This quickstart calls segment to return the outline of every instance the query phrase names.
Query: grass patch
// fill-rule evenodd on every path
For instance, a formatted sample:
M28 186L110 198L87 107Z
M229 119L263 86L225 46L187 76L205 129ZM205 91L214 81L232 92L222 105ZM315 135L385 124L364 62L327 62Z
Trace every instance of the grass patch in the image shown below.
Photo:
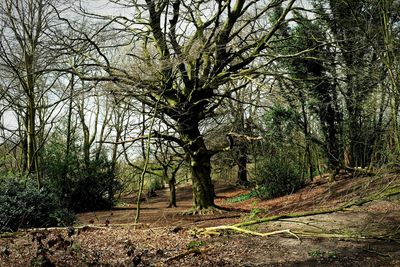
M255 190L253 190L247 193L243 194L230 198L227 199L226 202L231 203L235 203L245 201L254 197L258 196L258 192Z

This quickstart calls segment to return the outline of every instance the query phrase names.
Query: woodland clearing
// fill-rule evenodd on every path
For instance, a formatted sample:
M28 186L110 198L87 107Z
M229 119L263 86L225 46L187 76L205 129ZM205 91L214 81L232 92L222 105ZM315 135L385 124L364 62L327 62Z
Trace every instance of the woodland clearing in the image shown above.
M370 177L366 176L339 180L329 184L323 176L299 191L290 195L268 200L261 200L255 197L245 199L248 189L235 187L225 182L216 182L217 197L216 204L230 210L225 212L205 215L183 216L183 212L191 207L191 187L187 185L178 187L177 198L178 208L166 208L168 204L167 190L157 191L157 196L149 198L142 204L141 224L133 224L135 208L133 195L123 199L124 204L113 210L78 214L79 224L74 229L73 234L68 228L31 229L0 237L0 266L203 266L400 266L400 178L398 174L384 174ZM270 233L270 236L260 236L259 233Z

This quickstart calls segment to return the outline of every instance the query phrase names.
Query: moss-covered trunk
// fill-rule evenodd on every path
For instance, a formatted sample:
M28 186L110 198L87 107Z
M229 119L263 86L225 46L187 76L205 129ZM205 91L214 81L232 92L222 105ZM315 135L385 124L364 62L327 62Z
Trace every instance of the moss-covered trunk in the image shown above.
M172 177L172 178L168 180L169 189L170 193L169 198L169 206L167 207L177 207L176 200L176 181L175 177Z
M190 166L192 182L193 192L193 202L194 208L200 210L209 208L214 206L214 188L211 179L211 169L210 156L199 154L195 156L191 156L190 161Z
M196 210L208 209L215 206L214 203L214 188L211 179L211 153L207 150L204 139L199 130L199 125L197 121L184 120L186 121L180 125L180 133L182 140L186 143L185 149L188 156L192 182L193 194L193 205Z

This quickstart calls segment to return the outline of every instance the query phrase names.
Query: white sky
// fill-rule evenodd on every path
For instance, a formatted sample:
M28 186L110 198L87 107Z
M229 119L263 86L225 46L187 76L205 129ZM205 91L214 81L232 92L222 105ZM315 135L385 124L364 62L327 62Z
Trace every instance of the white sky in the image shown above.
M82 0L84 7L90 12L102 15L108 15L112 16L119 15L132 16L134 11L133 8L122 7L116 4L111 3L107 0ZM14 113L10 111L4 112L2 119L0 118L2 122L5 127L15 128L17 124L16 118ZM309 0L297 0L296 5L302 7L307 8L311 8Z

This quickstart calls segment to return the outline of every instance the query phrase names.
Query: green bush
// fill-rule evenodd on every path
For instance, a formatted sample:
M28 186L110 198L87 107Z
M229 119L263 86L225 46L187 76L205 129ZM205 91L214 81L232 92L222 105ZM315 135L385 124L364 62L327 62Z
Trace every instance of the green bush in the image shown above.
M49 187L60 196L62 203L68 208L76 212L91 211L111 208L114 203L114 193L120 188L120 184L115 177L115 173L109 161L105 156L101 156L98 160L93 160L85 163L78 149L73 149L67 158L64 153L64 147L56 137L46 148L43 159L43 174Z
M64 205L76 212L91 211L111 208L114 203L114 192L119 189L120 185L116 179L109 162L105 160L92 161L87 165L78 159L71 158L67 163L60 161L49 162L44 173L47 178L50 187L59 194ZM65 164L69 164L66 169Z
M154 191L159 190L164 188L163 182L162 179L158 178L152 178L149 185L148 186L148 191Z
M271 159L265 160L261 164L259 173L258 188L254 190L256 190L257 194L260 198L264 198L268 199L278 197L284 195L291 194L299 189L304 186L304 182L301 176L301 168L297 166L295 162L285 159L278 157L272 157Z
M67 202L68 201L70 207L77 212L98 210L103 209L110 209L113 205L114 198L113 193L116 189L118 185L117 181L115 179L108 162L100 160L91 162L89 166L79 170L73 174L73 179L70 180L71 187L69 189Z
M59 199L55 194L45 188L39 190L34 183L28 181L25 183L16 178L2 178L0 182L0 231L15 231L20 228L34 227L64 226L73 224L75 219L74 215L66 209L61 206Z
M75 214L70 210L66 208L61 208L63 207L56 209L55 211L50 214L50 218L54 221L56 221L56 225L62 227L70 226L73 225L76 220Z

